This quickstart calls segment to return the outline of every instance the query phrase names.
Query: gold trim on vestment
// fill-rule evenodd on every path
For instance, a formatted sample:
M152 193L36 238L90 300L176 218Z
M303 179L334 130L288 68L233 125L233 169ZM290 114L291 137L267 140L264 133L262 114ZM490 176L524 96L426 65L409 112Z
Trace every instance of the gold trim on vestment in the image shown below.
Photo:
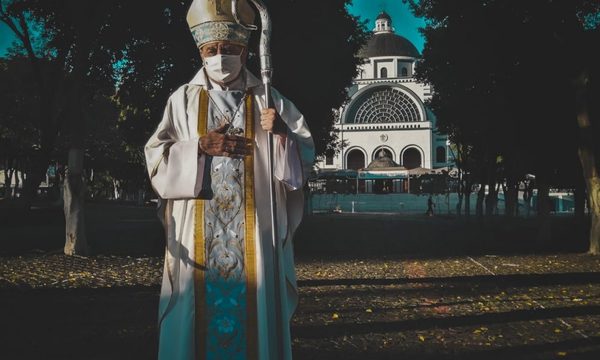
M247 299L247 359L250 360L258 359L258 336L256 278L256 272L255 215L254 192L254 154L244 157L245 215L245 263L246 267ZM254 116L253 97L251 93L246 97L245 112L245 137L252 140L252 148L254 151Z
M195 360L205 359L206 355L206 331L207 327L205 309L205 256L204 221L204 201L200 199L195 199L194 230L194 243L195 261L194 272L195 306L195 349L196 353ZM205 90L201 88L199 96L198 131L199 138L207 133L208 103L208 97ZM203 169L198 169L198 171L203 171Z
M244 257L246 276L247 301L246 308L247 321L246 330L247 360L258 360L258 333L257 310L257 291L256 248L255 227L254 174L253 155L244 157L244 180L245 222ZM204 201L196 198L195 203L194 245L195 251L195 268L194 272L195 294L195 344L196 354L195 359L206 359L207 325L205 295L205 282L206 254L204 234ZM205 89L201 89L199 97L198 132L199 136L205 135L208 130L208 96ZM253 95L246 97L245 108L245 136L254 143L254 112Z

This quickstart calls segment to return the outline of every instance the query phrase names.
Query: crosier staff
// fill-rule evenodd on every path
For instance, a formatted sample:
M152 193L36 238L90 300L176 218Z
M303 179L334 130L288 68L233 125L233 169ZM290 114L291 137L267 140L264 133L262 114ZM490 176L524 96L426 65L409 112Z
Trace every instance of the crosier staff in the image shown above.
M272 131L268 131L268 160L270 202L272 243L274 275L275 310L277 359L283 359L282 327L280 270L279 265L277 230L276 208L273 165L274 143ZM266 7L262 0L249 0L257 8L261 21L261 31L259 51L261 70L261 76L264 87L266 108L272 108L271 87L272 68L270 47L271 31L271 21ZM231 5L232 13L237 23L248 30L258 30L257 26L250 24L243 24L238 15L237 8L238 0L232 0Z

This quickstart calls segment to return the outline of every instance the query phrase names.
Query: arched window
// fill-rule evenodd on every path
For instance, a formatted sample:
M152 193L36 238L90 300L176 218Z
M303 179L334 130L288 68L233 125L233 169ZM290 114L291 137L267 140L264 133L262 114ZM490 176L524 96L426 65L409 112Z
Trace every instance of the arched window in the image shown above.
M382 88L371 93L363 102L359 102L356 108L356 115L351 117L353 123L366 124L381 123L417 122L421 121L421 117L417 103L404 92L390 88Z
M405 150L402 156L402 166L403 166L408 169L413 169L421 166L422 163L421 154L419 150L415 148L410 148L406 150Z
M380 72L380 77L383 78L387 78L387 68L382 68Z
M365 167L365 157L362 151L358 150L359 149L356 149L349 151L347 155L347 169L351 169L356 170L361 169Z
M408 69L406 67L402 67L401 73L403 77L409 76L408 75Z
M446 150L444 146L438 146L436 149L436 162L440 163L444 163L447 161L446 158Z

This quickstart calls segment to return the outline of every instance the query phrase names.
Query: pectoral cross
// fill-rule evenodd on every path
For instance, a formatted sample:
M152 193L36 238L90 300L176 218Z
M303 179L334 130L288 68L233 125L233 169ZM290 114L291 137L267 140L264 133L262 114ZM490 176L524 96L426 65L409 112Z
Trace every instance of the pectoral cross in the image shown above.
M242 128L234 126L232 120L231 120L229 115L222 115L224 116L217 117L217 122L219 125L219 127L225 125L229 125L229 127L226 132L227 134L231 135L242 136L244 132Z

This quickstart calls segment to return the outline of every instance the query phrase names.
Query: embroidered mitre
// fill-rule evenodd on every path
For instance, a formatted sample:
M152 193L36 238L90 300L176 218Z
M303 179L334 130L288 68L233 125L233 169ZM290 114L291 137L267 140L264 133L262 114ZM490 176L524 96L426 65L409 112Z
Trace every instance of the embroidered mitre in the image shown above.
M191 5L187 15L187 21L191 32L198 47L213 41L229 41L240 45L247 46L250 35L250 31L245 29L235 21L231 8L231 0L194 0ZM239 0L237 8L240 20L245 24L253 24L255 15L253 10L246 0Z

